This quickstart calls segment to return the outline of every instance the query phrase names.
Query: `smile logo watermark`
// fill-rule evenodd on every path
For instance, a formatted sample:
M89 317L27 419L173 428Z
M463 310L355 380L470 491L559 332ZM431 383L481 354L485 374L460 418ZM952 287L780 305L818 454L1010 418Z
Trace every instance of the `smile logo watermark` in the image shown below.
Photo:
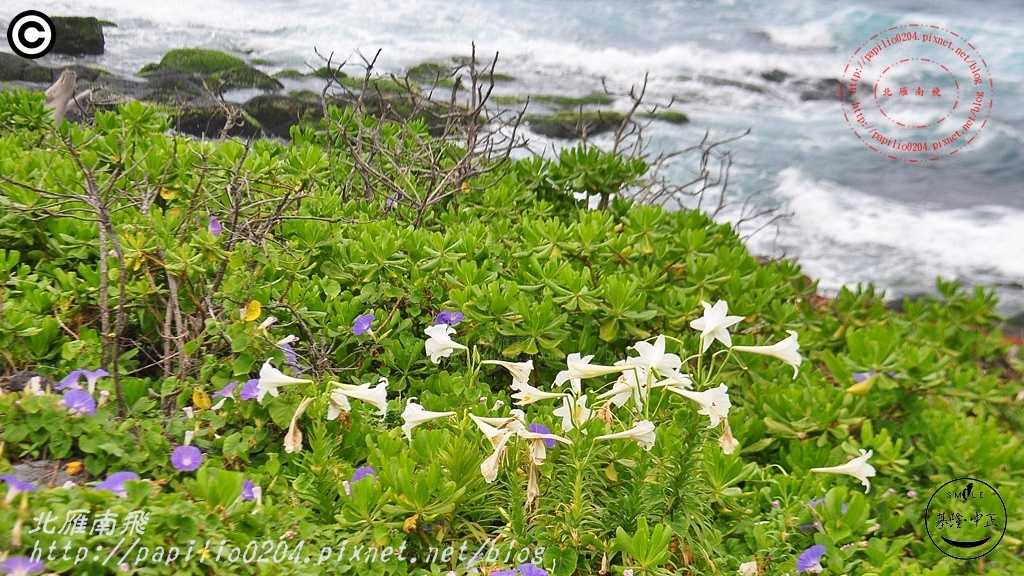
M34 59L43 57L53 48L56 38L53 21L46 15L38 11L30 10L19 13L12 19L7 30L7 38L12 51L19 56L29 59Z
M955 32L932 25L905 25L891 28L868 39L855 51L844 69L840 94L845 119L859 139L875 152L892 159L916 163L932 161L957 153L974 140L987 123L993 104L994 85L986 63L972 44Z
M966 560L982 557L992 551L999 543L1005 533L1008 519L1005 504L995 488L983 481L972 478L957 478L942 485L932 494L925 512L926 527L929 538L938 549L951 558Z

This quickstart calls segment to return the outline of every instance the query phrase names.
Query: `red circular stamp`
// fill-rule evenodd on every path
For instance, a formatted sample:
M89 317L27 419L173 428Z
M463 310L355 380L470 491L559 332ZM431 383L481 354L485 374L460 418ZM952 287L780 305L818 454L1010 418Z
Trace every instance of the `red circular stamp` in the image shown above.
M892 159L915 163L933 161L956 153L972 142L986 125L993 106L993 81L986 63L973 45L957 33L937 26L913 24L893 27L871 37L856 49L844 70L839 93L846 121L860 140L877 153Z

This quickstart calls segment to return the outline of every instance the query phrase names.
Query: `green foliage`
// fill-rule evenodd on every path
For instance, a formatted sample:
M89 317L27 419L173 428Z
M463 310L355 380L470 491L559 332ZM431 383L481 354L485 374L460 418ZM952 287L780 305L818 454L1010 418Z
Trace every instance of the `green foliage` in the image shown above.
M231 545L305 544L298 561L273 565L275 573L463 573L476 546L520 547L553 574L594 574L607 564L614 573L734 573L741 563L756 561L764 574L795 572L795 557L814 543L826 546L825 567L837 574L962 574L928 541L923 517L929 494L947 479L973 475L999 488L1019 533L1022 417L1013 400L1023 387L997 328L992 294L938 282L940 298L908 303L903 314L888 310L870 285L822 299L794 262L758 263L731 229L700 213L633 204L621 197L648 169L645 165L586 145L567 149L556 160L524 159L475 178L465 192L420 214L406 203L382 204L394 191L361 180L342 138L364 126L381 127L379 144L406 163L369 158L413 199L432 189L419 151L448 162L459 150L431 138L422 122L398 127L349 109L330 109L331 130L295 130L292 142L201 142L167 134L167 118L138 103L96 117L95 125L51 127L38 95L0 92L0 360L4 374L28 368L59 381L73 369L103 367L117 374L98 383L111 397L94 416L70 416L55 394L0 395L1 472L23 461L82 462L84 484L123 469L140 473L124 498L86 488L41 488L0 507L2 538L41 512L146 510L151 521L141 544L149 549ZM480 466L495 450L466 415L505 414L513 401L507 373L481 359L534 361L530 384L548 390L571 353L593 354L595 365L620 361L639 340L668 334L670 351L695 362L701 336L689 327L705 303L721 299L744 321L731 329L734 345L752 346L777 342L794 329L805 360L798 370L768 356L711 349L691 373L699 391L727 382L732 405L728 420L740 448L726 455L690 401L662 389L651 390L648 416L658 422L657 441L649 453L633 442L594 439L623 427L594 418L583 430L571 429L535 470L524 438L508 443L495 483L485 482ZM456 553L423 569L395 559L374 563L315 561L323 546L404 547L420 559L452 545ZM331 383L374 383L389 379L389 413L382 419L353 399L351 410L329 421ZM435 364L425 355L424 332L442 309L466 314L453 338L470 346ZM285 385L261 403L238 395L267 362L309 382ZM140 566L140 573L267 573L258 563L201 564L176 560ZM843 464L863 448L877 471L866 494L857 479L807 470ZM416 427L411 443L400 431L402 410L412 396L427 409L457 413ZM1009 537L986 558L986 571L1020 572L1020 542ZM197 472L178 472L169 461L187 431L204 458ZM524 406L526 420L563 433L550 401ZM46 565L52 572L101 573L104 566L60 560ZM76 534L71 546L114 547L114 537ZM263 502L239 500L245 479L263 488ZM20 547L2 539L2 548L25 553L44 538L24 534ZM302 435L300 452L282 444L293 420ZM355 318L373 312L372 333L353 335ZM353 471L368 464L377 476L350 483ZM233 381L238 385L222 404L214 393ZM515 568L503 553L486 567ZM527 498L531 472L536 472L537 498ZM476 545L461 561L456 551L464 541ZM295 414L302 398L315 398L302 415ZM114 341L123 349L116 364L110 354ZM224 227L218 236L210 226L211 215ZM592 197L606 210L586 209Z

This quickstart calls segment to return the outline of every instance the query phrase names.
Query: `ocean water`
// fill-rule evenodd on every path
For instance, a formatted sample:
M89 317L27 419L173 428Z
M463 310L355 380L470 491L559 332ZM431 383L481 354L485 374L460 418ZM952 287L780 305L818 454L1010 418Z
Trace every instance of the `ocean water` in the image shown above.
M0 26L21 10L36 9L54 15L91 15L118 23L106 31L107 54L85 60L117 73L130 74L175 46L204 46L242 52L273 63L268 69L320 67L318 53L355 63L380 51L377 69L397 72L421 61L467 54L475 41L479 55L500 54L498 69L517 78L503 93L582 95L606 86L623 93L649 75L648 95L656 101L678 100L674 107L692 118L689 126L652 125L651 144L668 150L694 144L709 130L712 138L727 138L751 129L751 134L729 145L734 160L725 219L739 220L742 202L789 215L746 239L751 249L761 255L797 257L825 291L871 281L894 297L932 291L936 275L997 288L1005 315L1024 312L1024 50L1024 2L1005 0L966 3L952 0L834 1L819 2L731 0L510 0L501 2L428 0L345 2L322 0L181 0L171 3L128 3L121 0L7 0L0 9ZM932 162L913 164L888 159L868 149L847 125L839 99L802 101L798 84L840 77L854 50L872 36L892 26L928 24L955 31L970 42L984 58L994 84L994 102L984 130L957 154ZM692 163L673 166L673 177L687 180ZM777 70L788 75L784 83L770 82L761 76ZM538 147L549 152L564 143L535 138ZM753 232L758 222L745 222L740 232ZM68 60L49 56L44 62L60 65Z

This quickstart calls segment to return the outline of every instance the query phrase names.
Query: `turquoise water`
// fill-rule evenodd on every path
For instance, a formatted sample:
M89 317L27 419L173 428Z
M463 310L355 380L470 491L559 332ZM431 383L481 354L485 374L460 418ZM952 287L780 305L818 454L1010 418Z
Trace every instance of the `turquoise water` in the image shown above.
M176 46L205 46L244 52L275 63L271 68L322 66L314 50L354 62L381 49L378 68L395 72L424 60L468 53L472 41L483 55L501 52L499 69L517 77L510 92L585 94L606 85L623 92L650 74L649 92L655 100L675 97L693 122L686 126L654 126L653 142L668 149L693 144L709 129L713 137L729 137L751 128L751 134L730 146L735 160L730 189L731 207L720 216L736 221L741 201L754 195L754 206L780 209L792 216L747 239L751 248L760 254L796 256L827 290L870 280L896 295L930 290L936 275L999 287L1008 314L1024 310L1024 105L1024 5L1008 0L970 3L949 1L821 2L725 0L714 2L653 0L629 2L597 0L335 2L322 0L197 0L129 5L118 0L53 1L13 0L0 7L0 23L30 7L52 14L95 15L118 23L107 31L107 54L91 61L112 71L129 74ZM838 77L855 49L870 36L892 26L918 23L946 27L969 39L985 59L995 85L995 103L988 123L977 139L954 156L920 166L884 159L859 142L845 121L838 99L802 101L797 84ZM784 71L786 83L769 82L761 74ZM562 144L535 138L535 144L549 150ZM688 165L674 167L678 179L687 178Z

